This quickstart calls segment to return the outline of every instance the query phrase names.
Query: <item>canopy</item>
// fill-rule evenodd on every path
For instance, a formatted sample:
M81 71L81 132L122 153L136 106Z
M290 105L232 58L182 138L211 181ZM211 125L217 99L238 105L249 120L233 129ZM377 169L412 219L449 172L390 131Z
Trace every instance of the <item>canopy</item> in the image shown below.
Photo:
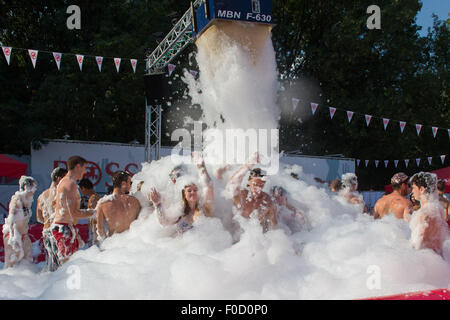
M445 192L450 194L450 167L445 167L431 172L434 173L437 175L438 179L443 181L446 183ZM390 193L391 192L393 191L392 186L391 184L385 186L385 191Z
M21 177L21 176L26 174L26 171L28 166L27 164L13 159L4 155L0 154L0 177L14 178L16 179Z

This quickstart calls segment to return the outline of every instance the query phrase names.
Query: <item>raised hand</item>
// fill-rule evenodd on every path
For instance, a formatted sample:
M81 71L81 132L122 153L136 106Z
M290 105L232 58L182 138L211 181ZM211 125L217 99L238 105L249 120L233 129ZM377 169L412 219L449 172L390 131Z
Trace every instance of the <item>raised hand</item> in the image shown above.
M252 156L250 156L246 163L246 166L249 167L250 167L260 162L260 157L259 152L255 152Z
M201 154L201 152L195 151L193 151L191 155L193 163L198 167L200 167L204 166L204 160Z
M161 197L159 193L156 189L157 188L152 188L150 193L149 196L150 200L154 203L155 206L159 206L159 205L161 202Z

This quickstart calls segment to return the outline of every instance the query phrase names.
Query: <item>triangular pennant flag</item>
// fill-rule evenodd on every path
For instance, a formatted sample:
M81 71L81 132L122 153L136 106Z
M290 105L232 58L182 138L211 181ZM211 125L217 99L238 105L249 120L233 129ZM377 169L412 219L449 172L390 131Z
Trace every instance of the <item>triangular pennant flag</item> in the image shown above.
M193 70L190 70L189 73L194 76L194 78L197 76L198 72Z
M388 124L390 120L391 119L383 118L384 129L386 130Z
M389 160L384 160L385 168L387 168L389 163Z
M38 50L33 50L29 49L28 51L34 68L35 68L36 63L38 54Z
M292 98L292 102L294 113L295 111L297 106L300 100L296 98Z
M365 167L367 167L369 163L369 160L365 160Z
M406 122L400 121L400 126L401 132L402 134L406 125Z
M137 59L130 59L130 62L132 66L134 73L136 73Z
M54 59L56 63L58 70L60 70L61 59L62 57L62 53L57 52L53 52Z
M12 47L3 47L2 45L2 50L6 59L8 65L10 65L10 60L12 49Z
M420 158L416 158L416 163L418 168L420 165L421 158L420 160Z
M360 163L361 160L359 159L357 159L357 167L359 167Z
M336 111L336 108L330 107L329 106L330 114L331 119L332 119Z
M450 129L448 129L448 134L450 139Z
M378 169L379 161L380 160L375 160L376 169L377 167Z
M311 103L312 114L314 115L319 105L316 103ZM449 131L449 136L450 134L450 129Z
M84 59L84 55L80 55L78 53L76 56L78 64L79 64L80 70L81 72L82 70L82 66Z
M367 126L369 126L372 116L371 115L367 115L366 113L365 117Z
M349 123L350 123L354 114L355 113L351 111L347 111L347 115Z
M394 160L395 168L397 168L399 160Z
M114 63L116 67L117 72L119 72L121 62L121 58L114 58Z
M436 138L437 130L438 132L438 127L432 127L432 130L434 138Z
M406 167L408 167L409 161L409 159L406 159L404 160Z
M421 124L416 124L416 130L418 135L420 135L420 133L422 126Z
M169 76L169 78L175 69L176 67L176 65L172 64L168 64L168 68Z
M428 157L428 162L430 166L432 163L432 157Z
M442 155L440 156L442 164L446 163L445 162L446 155Z
M100 73L102 68L103 57L99 56L97 56L95 57Z

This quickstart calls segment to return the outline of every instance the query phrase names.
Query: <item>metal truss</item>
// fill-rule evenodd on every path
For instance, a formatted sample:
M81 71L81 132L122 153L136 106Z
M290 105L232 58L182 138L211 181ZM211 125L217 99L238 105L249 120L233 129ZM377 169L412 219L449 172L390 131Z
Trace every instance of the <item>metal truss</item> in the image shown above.
M145 128L146 132L145 154L145 161L149 162L160 159L161 135L161 105L149 106L146 98L146 117L145 121L146 125Z

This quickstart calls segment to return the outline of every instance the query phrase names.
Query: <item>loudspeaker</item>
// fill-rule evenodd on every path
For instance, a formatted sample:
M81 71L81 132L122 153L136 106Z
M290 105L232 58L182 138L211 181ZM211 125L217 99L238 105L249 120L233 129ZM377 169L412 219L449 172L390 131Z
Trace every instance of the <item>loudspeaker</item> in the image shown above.
M144 75L145 92L147 100L147 104L150 105L157 104L161 104L164 100L167 101L169 97L169 92L168 79L165 73L159 74Z

